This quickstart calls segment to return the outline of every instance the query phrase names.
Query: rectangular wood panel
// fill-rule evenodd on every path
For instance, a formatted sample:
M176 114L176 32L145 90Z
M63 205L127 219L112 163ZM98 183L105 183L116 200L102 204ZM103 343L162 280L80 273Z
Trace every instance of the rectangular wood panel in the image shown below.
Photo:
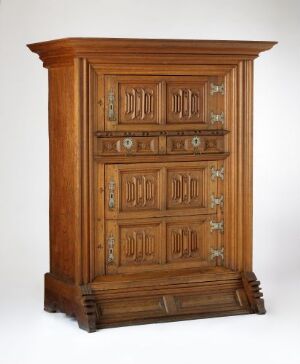
M177 77L177 81L167 81L167 123L200 123L204 124L207 123L207 96L208 83L206 80L196 82L191 79L184 81L180 81L181 77Z
M164 244L162 240L163 236L162 225L161 221L147 221L143 220L135 221L113 221L111 220L106 222L106 250L107 254L106 259L106 269L108 274L113 273L140 272L151 269L154 266L162 263L162 248Z
M161 104L162 106L162 82L160 78L156 76L106 76L105 79L105 130L124 130L131 126L145 126L149 128L161 123L162 113Z

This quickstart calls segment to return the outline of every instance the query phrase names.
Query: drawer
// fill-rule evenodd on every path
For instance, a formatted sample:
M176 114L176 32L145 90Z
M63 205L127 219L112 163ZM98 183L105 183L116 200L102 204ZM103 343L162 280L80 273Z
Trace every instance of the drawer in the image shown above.
M97 148L96 153L103 156L124 155L130 154L139 155L153 155L158 154L159 150L159 137L110 137L108 138L97 138Z
M224 153L224 136L201 136L196 135L192 136L167 136L167 154L186 154L209 153Z
M104 108L104 124L99 123L99 130L115 131L154 130L183 130L215 128L222 128L225 121L225 104L224 97L225 89L223 76L159 76L137 75L108 75L103 78L104 85L99 85L99 90L104 90L104 102L97 103L99 108Z
M215 266L217 262L215 258L211 256L211 250L217 248L218 240L218 236L217 232L211 230L210 222L217 218L215 215L202 215L198 216L172 217L146 219L114 220L107 220L105 227L106 251L106 274L127 273L134 273L165 269L172 269L211 266Z
M122 164L109 164L105 166L105 218L112 219L135 218L169 216L176 216L198 214L210 214L216 212L216 205L211 203L212 197L218 195L218 186L221 182L219 178L214 178L212 171L218 167L219 162L202 161L200 162L181 162ZM101 176L99 176L99 186L101 183Z
M221 314L232 313L238 314L249 313L249 307L245 292L241 287L241 281L236 279L227 281L207 282L203 285L187 284L183 287L173 287L157 286L152 291L140 292L129 290L121 293L109 292L108 294L101 292L96 299L98 311L100 312L99 319L101 325L126 322L132 323L133 321L144 322L149 318L167 318L179 316L180 318L199 317L217 316ZM245 301L239 302L238 295L243 295Z

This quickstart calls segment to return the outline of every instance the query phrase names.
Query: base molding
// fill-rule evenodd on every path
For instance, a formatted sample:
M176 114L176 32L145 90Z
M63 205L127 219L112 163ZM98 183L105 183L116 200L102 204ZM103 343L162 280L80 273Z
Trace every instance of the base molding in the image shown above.
M209 281L203 281L199 273L199 282L193 278L193 282L186 283L158 285L156 281L153 287L132 287L113 289L95 282L79 286L59 280L48 272L45 276L45 311L50 312L63 312L76 318L80 328L92 333L100 328L159 322L164 322L181 320L255 313L262 314L266 313L260 289L260 283L253 272L244 272L232 275L232 271L225 280L216 278Z

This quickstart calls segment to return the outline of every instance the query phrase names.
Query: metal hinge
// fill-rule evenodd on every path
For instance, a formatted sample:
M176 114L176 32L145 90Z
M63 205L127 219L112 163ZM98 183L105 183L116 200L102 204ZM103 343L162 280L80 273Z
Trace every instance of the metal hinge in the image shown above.
M109 183L109 200L108 205L110 209L113 209L115 206L115 183L113 179L111 179Z
M225 91L224 83L223 83L219 85L217 85L213 83L211 83L210 86L211 86L210 89L210 95L214 95L216 93L222 93L220 94L224 95Z
M216 178L221 178L219 179L224 180L224 168L223 166L219 169L215 169L215 167L212 167L211 170L211 178L213 182Z
M114 237L111 232L107 240L108 248L108 258L107 260L108 264L112 263L114 260L114 247L115 241Z
M115 107L114 102L115 104L115 98L114 91L111 89L108 95L108 120L111 121L116 121L115 111Z
M214 114L212 111L210 114L210 118L211 124L219 123L224 124L224 112L221 112L221 114Z
M211 252L210 259L212 260L218 257L221 257L222 261L224 258L224 247L223 247L219 249L213 249L212 247Z
M211 196L211 208L213 208L217 205L220 205L220 207L223 207L224 201L224 196L222 195L219 196L221 197L216 197L213 193Z
M215 231L219 231L218 230L223 233L224 231L224 222L222 219L220 222L216 222L211 220L210 223L210 230L211 232Z

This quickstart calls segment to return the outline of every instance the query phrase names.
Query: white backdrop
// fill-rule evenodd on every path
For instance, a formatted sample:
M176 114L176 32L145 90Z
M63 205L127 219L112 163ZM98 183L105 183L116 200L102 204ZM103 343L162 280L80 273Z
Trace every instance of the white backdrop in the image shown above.
M299 310L300 288L300 196L299 192L300 178L300 113L299 109L300 67L300 2L296 0L184 0L109 0L0 0L0 204L0 362L7 364L26 364L64 362L96 361L125 364L164 362L181 363L194 363L204 361L228 363L269 362L273 364L295 364L300 362L300 315ZM43 275L48 269L48 151L47 128L47 73L38 58L24 46L29 43L69 36L222 39L251 40L278 40L279 44L256 60L255 70L254 151L254 270L262 284L268 313L264 316L253 315L109 329L89 335L78 329L75 321L62 314L50 314L43 312Z

